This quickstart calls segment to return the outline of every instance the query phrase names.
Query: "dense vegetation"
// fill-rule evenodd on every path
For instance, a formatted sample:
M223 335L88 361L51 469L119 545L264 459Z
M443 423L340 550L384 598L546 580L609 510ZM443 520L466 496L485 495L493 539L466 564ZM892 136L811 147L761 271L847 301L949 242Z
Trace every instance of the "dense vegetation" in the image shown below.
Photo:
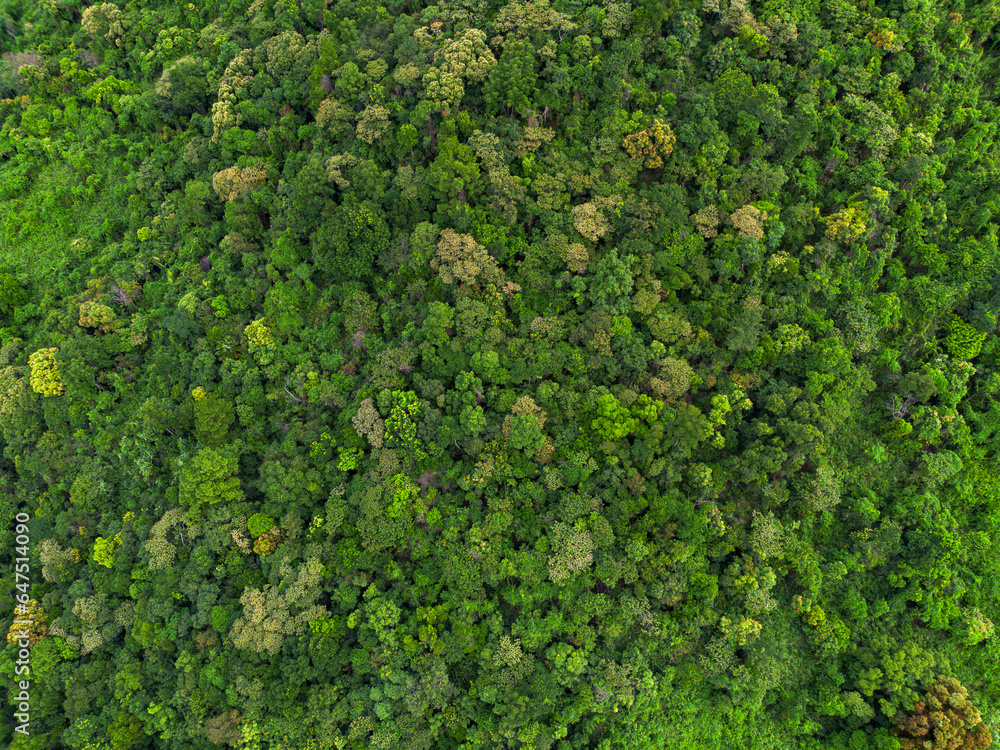
M31 515L31 735L21 734L8 704L0 744L14 749L338 748L987 748L1000 727L1000 507L997 315L1000 311L997 1L747 0L512 0L390 0L118 1L0 1L0 418L0 577L15 594L15 514ZM13 698L17 645L11 636L0 670Z

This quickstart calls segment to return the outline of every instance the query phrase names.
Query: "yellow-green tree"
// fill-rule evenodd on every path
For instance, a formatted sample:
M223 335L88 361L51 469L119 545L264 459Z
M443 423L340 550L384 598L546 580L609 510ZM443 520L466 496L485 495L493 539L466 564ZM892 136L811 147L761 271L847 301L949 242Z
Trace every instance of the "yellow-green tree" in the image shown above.
M29 365L31 370L30 383L33 390L43 396L51 396L62 395L65 391L61 378L61 374L55 358L59 350L55 347L40 349L29 356Z
M117 549L123 542L121 531L114 536L107 538L99 537L95 540L93 548L93 559L99 564L109 568L113 567L116 557L115 553Z
M598 198L593 201L574 206L572 210L574 228L582 235L590 241L595 242L610 232L612 227L602 210L617 205L618 201L617 195L606 198Z
M112 3L99 3L85 9L82 15L81 24L86 32L93 37L103 37L109 41L116 41L125 33L124 22L124 15L120 9Z
M271 327L262 318L254 321L246 327L245 331L249 344L249 350L260 365L268 365L274 360L275 342Z
M826 235L829 239L839 241L845 244L850 244L862 238L868 232L868 226L866 220L866 212L863 205L859 203L852 203L845 208L821 220L827 224Z
M359 436L366 438L373 448L382 448L385 431L385 425L374 405L373 399L367 398L361 402L359 410L352 419L352 423Z
M764 239L764 231L763 222L768 218L768 214L751 205L747 205L733 212L727 222L736 228L741 238L751 237L757 239Z
M478 243L471 235L458 233L451 229L445 229L441 231L437 255L431 261L430 266L438 271L442 281L450 285L457 280L465 284L473 284L481 274L488 280L494 280L499 276L499 271L494 260L487 252L484 246Z
M391 123L389 110L380 104L371 104L363 111L359 119L356 130L358 138L371 145L380 139L388 130Z
M656 118L650 126L639 132L625 137L622 146L632 159L640 162L647 168L656 168L664 166L664 158L672 153L676 138L669 126Z
M223 200L229 202L235 200L241 193L250 191L264 184L267 178L267 171L262 166L251 166L243 168L235 166L213 173L212 184L215 191Z
M548 560L550 579L560 585L575 574L589 568L593 562L594 542L589 532L585 531L561 522L557 522L551 533L551 538L550 542L553 553Z
M281 564L277 573L283 581L279 587L267 583L263 589L246 588L240 600L243 605L243 614L234 624L230 633L231 640L238 649L274 654L279 651L285 635L297 635L305 632L308 623L329 614L326 609L314 603L321 593L320 583L323 579L323 565L315 558L309 558L298 570L294 570L286 558Z
M453 38L444 42L440 48L439 55L445 68L455 74L475 83L481 83L487 78L496 64L496 59L486 43L486 35L482 30L467 27Z
M110 332L118 329L121 325L112 309L106 305L93 301L89 301L81 304L80 308L79 325L82 327L93 328L97 328L105 332Z

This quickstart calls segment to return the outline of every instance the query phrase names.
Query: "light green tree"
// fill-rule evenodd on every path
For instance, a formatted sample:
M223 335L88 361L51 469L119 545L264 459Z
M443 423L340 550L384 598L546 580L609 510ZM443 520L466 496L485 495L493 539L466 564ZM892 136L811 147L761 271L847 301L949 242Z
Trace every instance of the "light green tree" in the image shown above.
M188 508L192 518L199 518L205 506L218 504L239 502L243 496L235 457L222 454L211 448L203 448L185 462L181 470L179 499L182 506Z
M944 343L952 357L958 360L970 360L979 355L988 334L979 332L976 328L957 316L953 316L950 322L949 331Z
M637 420L631 416L627 408L622 405L614 395L606 394L599 397L597 404L597 417L591 421L591 426L602 439L612 441L622 439L635 430L637 426Z

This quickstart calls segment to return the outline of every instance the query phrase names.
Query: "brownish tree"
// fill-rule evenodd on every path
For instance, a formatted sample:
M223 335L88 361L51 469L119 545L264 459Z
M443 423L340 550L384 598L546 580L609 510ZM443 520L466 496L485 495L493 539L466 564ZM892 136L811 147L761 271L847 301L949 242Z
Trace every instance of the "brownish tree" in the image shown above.
M896 730L902 750L984 750L992 745L992 736L979 711L970 701L966 688L954 677L939 677L936 683L930 687L924 699L917 703L910 715L900 714L895 718Z
M234 745L240 740L239 724L242 717L236 709L206 720L204 726L205 733L210 742L220 745L226 744Z

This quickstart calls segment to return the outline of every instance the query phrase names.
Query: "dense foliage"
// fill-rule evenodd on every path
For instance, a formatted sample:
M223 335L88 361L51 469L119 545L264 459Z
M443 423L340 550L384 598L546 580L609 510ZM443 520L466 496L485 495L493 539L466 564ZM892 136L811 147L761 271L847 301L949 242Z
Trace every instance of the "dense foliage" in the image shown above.
M378 748L987 748L1000 727L1000 476L997 471L1000 281L996 2L909 0L605 0L439 0L276 0L101 2L3 0L0 76L0 577L15 592L14 514L31 515L31 735L20 734L8 704L0 744L13 749ZM0 672L14 696L16 642L0 655Z

